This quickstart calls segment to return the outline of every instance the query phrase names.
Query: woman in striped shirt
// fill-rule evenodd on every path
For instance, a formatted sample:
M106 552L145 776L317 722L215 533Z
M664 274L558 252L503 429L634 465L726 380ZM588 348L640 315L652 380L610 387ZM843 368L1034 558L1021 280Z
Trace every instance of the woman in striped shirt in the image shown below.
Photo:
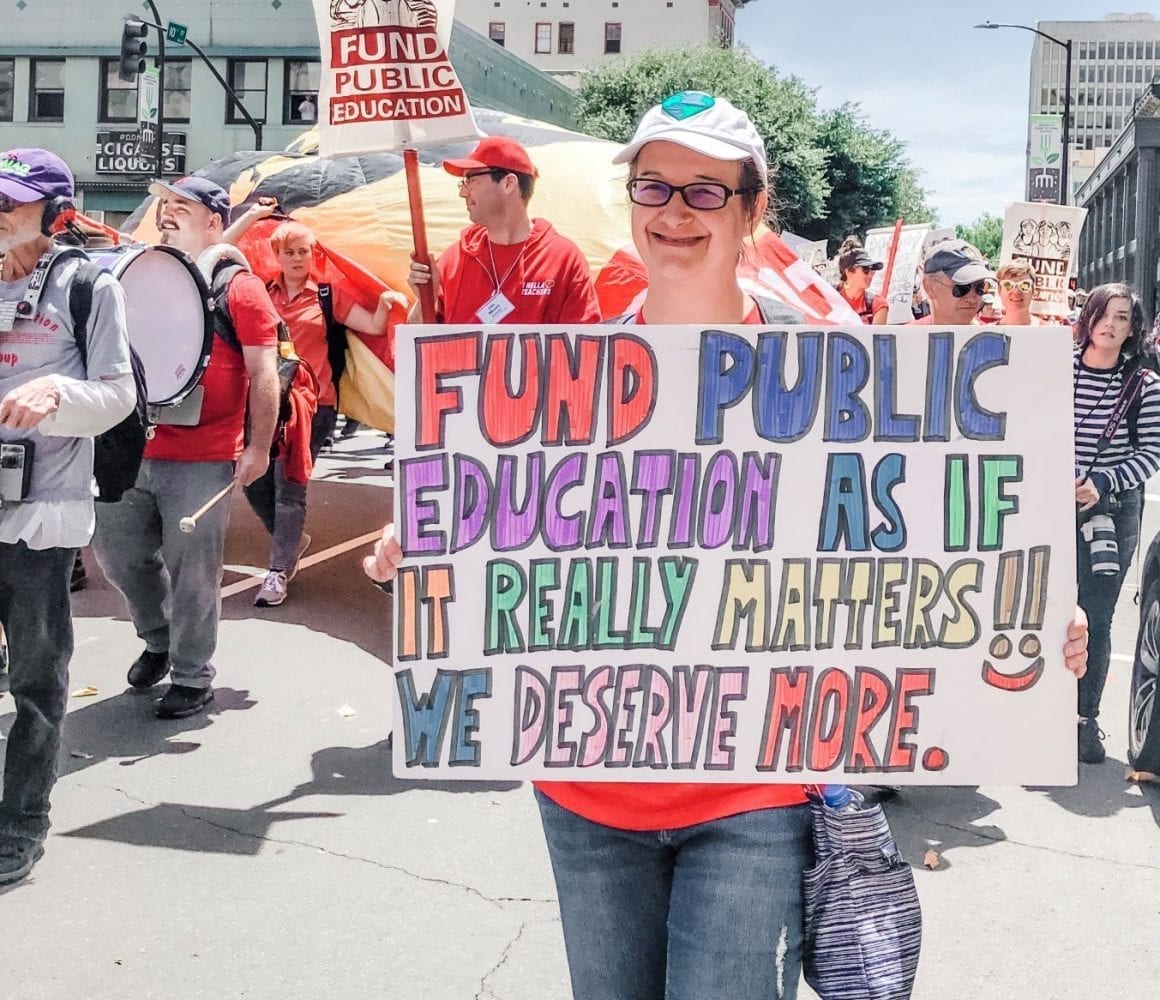
M1138 386L1138 394L1107 442L1101 441L1126 387L1130 396L1137 387L1133 376L1149 352L1145 342L1145 319L1140 302L1126 283L1102 284L1091 293L1075 326L1077 349L1074 362L1077 535L1077 563L1079 602L1089 618L1088 671L1078 685L1079 761L1101 764L1106 756L1098 723L1100 701L1108 670L1111 647L1111 625L1116 602L1139 539L1144 483L1160 469L1160 378L1149 372Z

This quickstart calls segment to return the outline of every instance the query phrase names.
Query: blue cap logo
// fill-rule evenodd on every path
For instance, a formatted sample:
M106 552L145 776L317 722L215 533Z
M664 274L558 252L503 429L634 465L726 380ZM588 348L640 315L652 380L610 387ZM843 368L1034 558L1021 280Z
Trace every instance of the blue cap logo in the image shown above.
M674 120L683 121L711 108L715 105L715 98L706 93L693 91L686 91L671 96L661 103L661 110Z

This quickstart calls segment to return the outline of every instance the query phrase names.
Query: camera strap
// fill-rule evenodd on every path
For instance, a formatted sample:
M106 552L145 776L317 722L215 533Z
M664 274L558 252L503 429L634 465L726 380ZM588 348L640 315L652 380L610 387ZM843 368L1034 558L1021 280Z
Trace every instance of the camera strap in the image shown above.
M1139 394L1148 375L1148 369L1139 365L1130 375L1123 387L1096 446L1097 456L1091 461L1084 475L1084 479L1091 473L1099 456L1109 447L1116 432Z

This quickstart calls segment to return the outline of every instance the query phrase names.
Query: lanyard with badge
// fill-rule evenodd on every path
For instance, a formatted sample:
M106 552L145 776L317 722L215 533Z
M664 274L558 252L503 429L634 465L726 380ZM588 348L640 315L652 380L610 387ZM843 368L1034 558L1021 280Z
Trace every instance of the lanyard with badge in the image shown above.
M476 314L480 321L485 324L495 324L500 322L514 311L515 306L502 291L503 286L519 264L526 248L526 239L521 245L518 254L502 277L499 277L491 241L489 237L488 248L491 267L489 272L494 288L494 293L481 307Z
M23 297L18 300L0 302L0 333L13 331L17 319L25 320L31 319L35 313L45 286L52 264L61 248L54 248L41 256L34 268L28 286Z

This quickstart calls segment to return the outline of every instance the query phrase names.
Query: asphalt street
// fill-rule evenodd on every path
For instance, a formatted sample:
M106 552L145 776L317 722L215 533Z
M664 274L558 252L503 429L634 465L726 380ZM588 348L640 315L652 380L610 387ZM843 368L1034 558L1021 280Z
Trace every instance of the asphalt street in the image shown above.
M0 894L0 924L4 930L1 1000L348 1000L565 1000L570 996L551 876L530 788L522 784L428 784L398 780L390 770L389 599L364 579L357 560L389 513L391 480L376 433L362 432L324 460L311 493L309 557L284 607L260 611L250 606L267 549L265 534L242 500L234 501L214 711L164 723L152 717L152 696L126 690L124 672L141 648L118 600L90 566L90 584L75 600L77 642L62 776L55 791L48 851L29 880ZM1136 623L1134 578L1121 597L1104 721L1110 760L1101 767L1084 767L1077 788L939 788L907 790L888 806L897 841L915 868L925 916L925 940L916 997L925 1000L1002 1000L1020 998L1115 1000L1156 996L1160 970L1160 791L1124 782L1127 681ZM1146 505L1144 539L1160 530L1159 494ZM11 699L0 699L0 733L12 725ZM920 866L930 848L942 859L935 871Z

